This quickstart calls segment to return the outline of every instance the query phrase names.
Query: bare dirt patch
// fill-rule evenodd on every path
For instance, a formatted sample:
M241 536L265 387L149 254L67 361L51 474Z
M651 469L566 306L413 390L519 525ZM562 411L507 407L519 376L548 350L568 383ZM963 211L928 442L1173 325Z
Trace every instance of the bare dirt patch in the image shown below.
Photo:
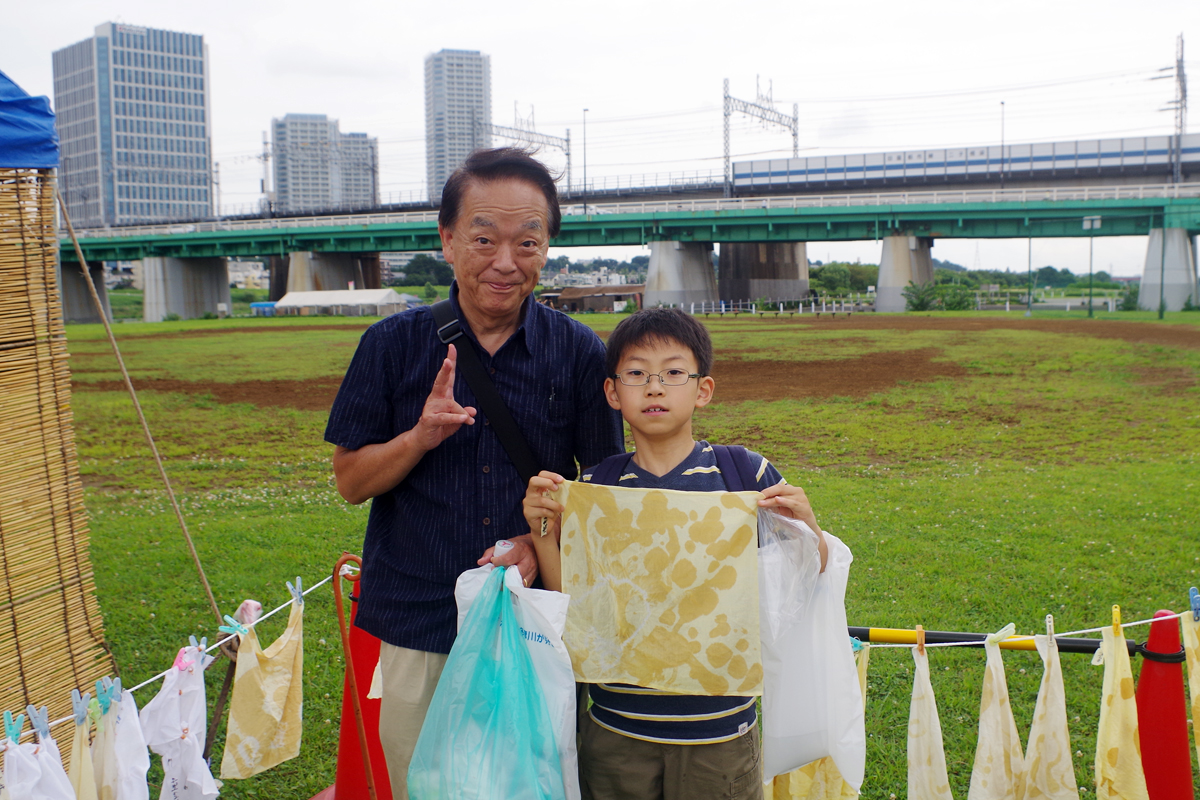
M1190 369L1182 368L1143 367L1133 370L1138 377L1134 384L1141 386L1154 387L1160 394L1169 395L1177 395L1186 393L1197 385L1197 377Z
M946 377L957 378L968 374L964 368L954 363L933 361L942 352L935 348L892 352L875 352L854 358L812 361L738 360L726 359L724 351L718 352L713 371L716 384L714 402L738 402L750 400L777 400L793 398L842 396L861 397L892 388L899 382L924 382Z
M168 379L133 379L134 386L137 391L171 392L192 395L209 395L221 403L248 403L264 407L286 407L309 411L329 411L340 385L340 379L317 379L305 381L287 380L249 380L236 383L196 382ZM126 392L126 387L122 381L99 381L95 382L72 382L73 392L109 391Z

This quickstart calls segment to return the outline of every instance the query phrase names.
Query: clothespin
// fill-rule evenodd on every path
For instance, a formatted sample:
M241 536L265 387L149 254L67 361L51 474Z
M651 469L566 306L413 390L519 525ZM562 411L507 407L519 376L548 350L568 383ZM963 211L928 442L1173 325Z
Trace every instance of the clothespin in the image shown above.
M198 643L195 635L189 635L189 639L190 645L203 651L207 649L207 637L202 637Z
M1112 628L1114 636L1121 637L1122 635L1120 606L1115 603L1112 607Z
M287 587L291 593L293 598L293 602L302 606L304 603L301 577L297 576L294 586L291 582L286 582Z
M179 650L173 664L173 667L181 672L188 669L195 663L195 659L186 659L188 648L184 647Z
M1200 622L1200 590L1196 587L1191 587L1189 591L1189 600L1194 622Z
M1047 635L1050 639L1054 639L1054 620L1053 615L1048 614L1045 619L1046 629Z
M3 719L5 734L6 738L14 743L19 742L25 719L25 714L20 714L14 719L11 711L6 710L3 714Z
M86 719L91 698L90 693L86 693L81 696L77 688L71 691L73 712L76 725L83 725Z
M227 625L219 626L218 631L232 635L247 636L250 630L244 625L229 615L223 615Z
M860 639L856 637L850 637L850 643L852 652L856 653L863 649L864 645Z
M106 676L96 681L96 689L97 693L96 700L98 701L101 713L103 715L108 713L112 699L111 689L114 683Z
M926 646L925 631L922 625L918 624L916 627L916 636L918 653L922 655L926 655L925 644Z
M26 706L26 711L29 717L30 722L39 742L43 743L51 738L49 728L49 716L48 707L44 705L38 710L31 704Z
M1014 635L1015 631L1015 624L1010 622L1000 630L987 635L986 640L987 644L996 644Z
M103 715L97 698L92 698L88 704L87 710L92 720L93 725L98 726Z

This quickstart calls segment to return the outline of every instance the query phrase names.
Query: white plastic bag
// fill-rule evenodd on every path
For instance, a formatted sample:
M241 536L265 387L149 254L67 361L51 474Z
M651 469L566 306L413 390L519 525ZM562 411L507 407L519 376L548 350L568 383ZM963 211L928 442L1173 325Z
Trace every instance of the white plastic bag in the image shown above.
M819 554L813 567L813 554L817 552L817 535L802 522L761 510L759 517L760 530L769 533L759 550L761 627L764 672L763 713L763 760L765 781L830 755L846 782L857 790L861 785L865 768L865 731L863 701L847 629L844 602L849 570L853 558L848 546L826 531L828 560L825 572L819 574Z
M525 588L518 569L506 569L505 585L512 597L513 607L545 698L549 717L557 732L556 738L567 800L579 800L576 736L576 687L569 654L562 639L570 596L557 592ZM458 626L460 630L472 604L494 567L489 564L461 573L456 584L455 595L458 608Z

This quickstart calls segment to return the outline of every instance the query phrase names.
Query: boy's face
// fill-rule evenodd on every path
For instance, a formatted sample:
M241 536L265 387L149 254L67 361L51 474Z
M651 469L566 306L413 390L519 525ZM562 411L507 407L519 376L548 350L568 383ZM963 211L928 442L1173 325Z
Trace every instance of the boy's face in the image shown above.
M610 376L605 382L605 393L610 406L620 411L634 432L656 438L682 434L691 437L691 418L695 409L704 407L711 401L715 384L712 377L689 378L684 385L663 385L657 374L680 369L686 374L696 373L698 369L696 360L690 349L672 339L638 345L625 349L617 368L619 375L633 369L650 376L648 384L641 386L629 386Z

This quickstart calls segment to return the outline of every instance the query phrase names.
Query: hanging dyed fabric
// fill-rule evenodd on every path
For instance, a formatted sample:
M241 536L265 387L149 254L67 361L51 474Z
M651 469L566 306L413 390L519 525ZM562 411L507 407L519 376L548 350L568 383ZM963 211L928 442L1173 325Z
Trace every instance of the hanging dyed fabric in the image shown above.
M264 651L260 645L254 628L241 638L220 774L220 778L248 778L296 756L300 751L302 727L303 603L296 601L292 606L287 627L283 634Z
M557 496L564 505L561 540L563 592L572 596L565 637L577 680L589 683L622 683L691 695L756 695L762 692L763 671L760 648L757 555L757 492L694 492L624 488L566 481Z
M1098 730L1095 762L1096 796L1098 800L1149 800L1141 760L1134 678L1120 620L1119 607L1113 606L1113 626L1103 629L1103 639L1099 653L1104 665L1103 691Z
M1057 645L1053 633L1053 617L1047 616L1048 634L1035 636L1035 643L1043 662L1044 668L1031 726L1026 754L1026 800L1079 800L1073 764L1062 674Z
M986 662L979 717L979 733L967 800L1021 800L1025 799L1026 768L1023 750L1011 708L999 642L1014 634L1015 626L1011 623L1000 631L989 635L985 641Z
M908 800L952 800L947 771L940 722L931 682L927 655L919 648L913 647L915 667L908 731L907 765L908 769Z
M764 797L770 800L855 800L860 794L842 776L831 757L825 757L792 772L777 776L764 789ZM855 654L859 685L865 710L867 686L867 671L869 660L869 645L863 644Z
M88 715L84 713L81 721L77 718L72 740L70 765L68 771L68 779L77 800L98 800L98 793L94 775L92 757L89 750L90 724Z
M204 671L213 658L205 653L202 646L190 646L181 649L159 692L140 712L140 723L149 748L162 757L164 776L159 800L209 800L218 796L218 788L203 757L206 729L206 712Z
M1188 673L1188 678L1191 701L1191 717L1193 728L1199 724L1200 716L1200 624L1191 613L1185 613L1180 619ZM1198 755L1200 755L1200 735L1196 735L1195 740Z

